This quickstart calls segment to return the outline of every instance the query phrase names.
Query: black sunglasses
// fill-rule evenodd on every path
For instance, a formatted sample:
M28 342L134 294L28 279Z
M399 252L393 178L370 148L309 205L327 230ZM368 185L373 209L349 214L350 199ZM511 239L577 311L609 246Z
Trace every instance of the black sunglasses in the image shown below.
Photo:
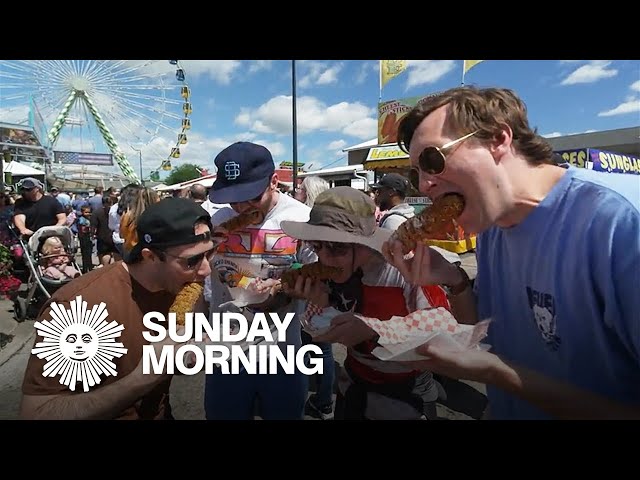
M459 143L478 133L478 130L457 139L447 143L441 147L431 146L426 147L419 156L418 162L420 170L430 175L436 176L441 174L444 172L446 164L446 159L445 150L449 149ZM412 185L415 189L419 190L419 175L420 171L414 167L409 171L409 179Z
M218 248L217 245L209 250L193 256L185 257L174 255L164 251L160 253L183 261L187 269L192 270L197 268L201 265L202 261L206 258L207 262L211 262Z
M327 252L333 256L343 256L347 254L352 249L352 244L348 243L333 242L323 241L309 241L305 242L317 253L324 248Z

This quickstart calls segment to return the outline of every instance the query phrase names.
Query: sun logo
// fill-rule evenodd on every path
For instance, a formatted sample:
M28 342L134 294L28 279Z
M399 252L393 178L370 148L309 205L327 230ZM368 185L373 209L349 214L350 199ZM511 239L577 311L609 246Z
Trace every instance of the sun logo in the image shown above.
M112 361L114 357L120 357L128 351L122 344L115 341L125 327L114 321L107 323L108 313L104 302L87 311L87 302L82 301L82 297L78 296L70 303L71 309L67 310L53 301L50 312L52 319L34 323L37 333L45 340L36 344L31 353L46 361L43 370L43 377L52 377L61 374L60 384L66 385L71 391L75 391L77 381L82 383L84 392L101 382L100 375L117 376L115 365Z

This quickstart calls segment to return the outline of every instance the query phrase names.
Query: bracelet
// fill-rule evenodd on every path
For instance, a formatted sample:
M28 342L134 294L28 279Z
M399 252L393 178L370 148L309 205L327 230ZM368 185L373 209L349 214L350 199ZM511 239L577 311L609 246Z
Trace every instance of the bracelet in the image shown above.
M455 285L441 285L449 297L458 295L465 291L471 283L468 275L464 269L463 269L459 264L455 266L462 275L462 281Z

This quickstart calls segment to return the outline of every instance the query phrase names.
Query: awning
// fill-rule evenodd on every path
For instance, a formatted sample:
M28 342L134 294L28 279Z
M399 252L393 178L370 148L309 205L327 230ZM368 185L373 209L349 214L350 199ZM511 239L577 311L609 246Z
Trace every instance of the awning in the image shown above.
M31 167L27 165L14 161L7 163L3 161L3 171L6 173L10 173L14 176L44 176L45 172Z
M371 148L364 163L364 169L371 170L387 168L405 168L410 166L409 155L403 151L395 144L391 144L387 145L382 145Z

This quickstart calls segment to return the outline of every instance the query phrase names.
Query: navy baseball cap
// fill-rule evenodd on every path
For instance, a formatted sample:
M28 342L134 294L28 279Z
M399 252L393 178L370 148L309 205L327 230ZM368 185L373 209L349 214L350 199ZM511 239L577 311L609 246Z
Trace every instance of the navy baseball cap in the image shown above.
M217 176L209 195L210 202L219 204L232 203L238 203L254 199L259 196L266 190L275 171L275 166L271 153L263 146L248 142L237 142L222 150L217 156L214 161L217 168Z

